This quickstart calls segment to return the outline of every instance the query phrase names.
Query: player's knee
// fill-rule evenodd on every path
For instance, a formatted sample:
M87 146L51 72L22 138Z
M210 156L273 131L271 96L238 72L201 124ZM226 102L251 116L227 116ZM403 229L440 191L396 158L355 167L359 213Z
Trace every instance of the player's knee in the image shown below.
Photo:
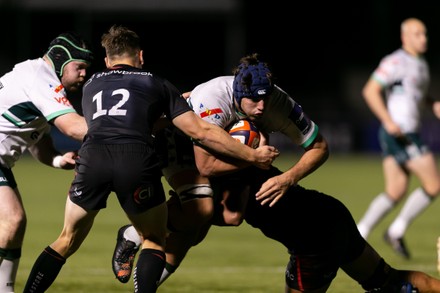
M435 181L437 182L432 182L432 183L423 187L425 193L429 196L433 198L438 197L436 196L440 195L440 181Z
M214 210L212 196L213 198L213 190L209 184L189 184L181 187L176 190L182 204L182 209L191 211L192 219L197 222L204 222L208 221L212 218Z

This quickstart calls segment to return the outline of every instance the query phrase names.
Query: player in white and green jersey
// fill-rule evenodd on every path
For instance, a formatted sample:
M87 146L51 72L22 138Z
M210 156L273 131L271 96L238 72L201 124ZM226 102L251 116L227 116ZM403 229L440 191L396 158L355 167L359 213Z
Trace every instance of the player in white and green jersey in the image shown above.
M0 292L14 292L14 285L19 263L26 225L26 217L21 196L11 168L22 156L27 151L44 164L58 168L67 169L73 169L75 152L68 152L62 155L55 148L50 133L51 125L55 126L64 134L78 141L82 141L87 129L84 118L77 113L67 98L67 91L76 91L80 89L86 77L86 70L89 66L93 58L93 53L88 49L84 40L74 33L62 33L52 41L45 55L41 58L24 61L15 65L11 71L0 77L0 196L1 200L0 209L0 235Z
M423 56L427 49L427 35L426 28L422 21L412 18L404 21L401 26L401 32L402 48L383 58L380 63L363 89L363 95L369 107L380 121L379 138L383 153L383 168L385 188L371 203L368 209L357 225L363 237L367 238L372 229L400 202L408 191L410 177L411 173L418 178L421 186L413 191L408 198L400 213L384 234L385 241L390 244L395 251L406 258L411 258L403 239L405 232L414 219L426 209L440 192L440 174L433 154L420 136L423 109L426 105L431 106L435 115L440 119L440 102L428 99L428 89L430 80L429 67Z

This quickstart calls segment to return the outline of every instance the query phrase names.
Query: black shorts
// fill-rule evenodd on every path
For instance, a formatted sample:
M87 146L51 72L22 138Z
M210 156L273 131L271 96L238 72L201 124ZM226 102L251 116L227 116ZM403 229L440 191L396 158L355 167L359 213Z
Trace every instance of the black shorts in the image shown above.
M134 214L141 213L164 202L165 198L164 189L161 182L161 173L158 160L152 148L143 144L86 144L81 147L77 161L76 159L75 176L69 191L69 196L72 201L87 210L98 210L106 207L106 202L108 197L111 192L115 192L119 202L124 211L129 214Z
M8 186L14 189L18 186L17 185L15 178L11 169L6 167L0 166L0 186Z

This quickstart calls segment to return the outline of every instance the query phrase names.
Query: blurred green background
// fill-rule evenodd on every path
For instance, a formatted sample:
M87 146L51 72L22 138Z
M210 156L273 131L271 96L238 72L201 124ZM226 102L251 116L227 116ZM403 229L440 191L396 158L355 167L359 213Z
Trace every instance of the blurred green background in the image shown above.
M213 227L204 242L192 249L176 273L159 288L158 292L164 293L225 292L257 293L270 292L284 292L284 269L288 260L286 249L278 243L266 238L257 230L243 223L240 227ZM32 265L42 249L56 239L62 228L65 201L70 182L73 177L73 171L57 170L43 165L29 157L24 157L13 169L23 198L28 217L28 224L16 287L16 292L21 292ZM127 221L113 194L108 201L108 207L99 214L88 238L78 252L68 259L56 281L48 292L107 292L133 292L132 279L126 284L121 284L114 278L111 268L111 261L118 228ZM379 155L339 155L332 155L326 163L312 175L302 181L302 185L308 188L317 189L338 198L347 205L356 221L361 217L370 202L382 189L382 177L381 164ZM411 225L407 233L406 240L412 256L411 260L404 260L394 253L382 240L383 232L401 207L400 205L371 233L369 241L391 265L397 268L421 270L438 277L436 244L440 226L438 214L439 202L435 203ZM330 293L344 293L363 292L360 286L340 271L329 290ZM279 157L275 163L279 168L284 169L298 159L297 155ZM414 179L412 186L418 184Z

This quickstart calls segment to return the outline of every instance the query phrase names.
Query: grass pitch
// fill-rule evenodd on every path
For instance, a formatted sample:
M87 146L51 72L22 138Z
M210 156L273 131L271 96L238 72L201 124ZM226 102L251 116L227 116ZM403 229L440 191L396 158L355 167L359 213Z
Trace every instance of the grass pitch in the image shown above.
M258 293L284 292L284 269L288 260L286 249L280 244L263 236L260 232L244 223L241 227L213 227L204 242L192 249L176 273L159 288L158 292L165 293L223 292ZM24 202L28 217L28 223L24 246L16 283L16 292L22 292L27 277L34 262L44 247L53 242L61 231L63 223L64 206L70 182L73 177L73 171L58 170L45 166L30 158L25 157L13 168ZM114 278L111 268L111 260L118 228L128 222L113 195L108 202L108 207L99 213L91 232L78 252L69 258L49 292L92 292L96 293L133 292L133 284L131 279L127 284L121 284ZM348 206L357 222L371 201L383 188L381 165L379 155L363 155L332 156L320 169L301 182L303 186L319 190L338 198ZM401 258L385 245L382 239L383 232L403 205L401 204L371 233L369 241L391 265L397 268L421 270L438 277L436 268L437 262L436 240L440 233L438 215L439 204L438 200L410 226L405 239L413 258L408 261ZM363 292L360 286L341 270L329 289L329 293L344 293ZM284 170L298 158L294 156L278 158L275 165ZM413 180L412 187L416 187L417 181Z

